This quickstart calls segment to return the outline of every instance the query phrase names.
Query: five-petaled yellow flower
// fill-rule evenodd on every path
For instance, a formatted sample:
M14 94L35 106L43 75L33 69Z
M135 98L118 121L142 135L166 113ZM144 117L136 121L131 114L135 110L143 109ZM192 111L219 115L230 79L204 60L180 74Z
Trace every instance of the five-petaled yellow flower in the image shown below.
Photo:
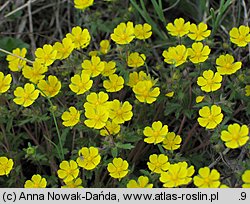
M124 44L129 44L135 37L134 33L134 29L133 22L128 21L127 24L123 22L118 25L114 30L115 31L111 34L111 38L115 43L123 45Z
M82 27L77 26L75 27L73 27L71 33L66 34L66 38L67 38L71 39L74 45L74 48L79 49L81 48L85 48L89 45L91 38L89 31L85 28L85 29L80 28Z
M78 111L75 107L71 106L69 109L69 111L65 111L62 115L61 117L63 121L63 123L62 124L67 127L72 127L76 125L78 122L79 124L80 118L80 111Z
M157 144L163 141L168 132L168 126L166 125L162 125L162 123L161 121L160 121L153 122L152 127L152 128L147 126L146 128L145 126L143 133L146 138L143 140L147 143L152 144Z
M104 68L102 72L100 73L104 76L109 76L115 73L116 69L116 62L112 61L106 62L105 60L104 62Z
M90 75L88 74L84 71L82 71L81 75L77 74L72 77L71 78L71 82L69 86L69 87L71 90L72 91L78 95L83 94L91 88L93 84L93 80L90 79Z
M93 57L92 55L91 60L84 60L81 66L82 66L83 70L89 75L92 77L96 77L97 76L104 70L104 62L101 61L100 57L94 56Z
M202 76L198 77L197 82L198 85L201 86L201 90L207 92L212 92L217 90L221 87L222 77L218 72L215 73L211 70L207 70L203 72Z
M127 84L128 86L133 87L140 81L148 80L152 80L151 79L150 75L148 75L143 71L138 72L140 73L134 72L130 73L129 76L129 80Z
M157 87L153 88L153 82L150 80L145 80L143 81L139 81L133 88L133 92L134 92L136 97L139 101L145 103L143 102L150 104L156 101L156 100L160 93L160 91L159 87Z
M41 177L41 175L37 174L36 174L32 176L31 180L27 180L24 185L24 188L46 188L47 182L45 178Z
M146 58L147 57L143 54L139 54L138 52L132 52L134 53L130 53L127 60L127 63L129 67L136 68L143 66L145 62Z
M240 47L245 47L250 41L250 30L248 26L246 26L242 25L238 28L235 27L231 29L229 33L231 42L239 46Z
M34 62L32 67L26 65L22 70L22 73L25 78L29 79L29 81L34 83L36 84L45 77L44 72L45 74L48 70L48 67L44 65L39 62L36 61Z
M241 68L242 64L242 62L234 62L234 57L231 55L227 54L225 55L220 55L216 60L216 66L218 73L220 73L222 75L230 75L234 73Z
M131 120L131 119L133 115L132 109L132 105L127 101L126 101L123 103L116 99L112 101L110 105L109 117L113 120L112 121L118 124L121 124L127 121Z
M186 24L183 18L179 18L174 20L174 24L172 23L168 23L166 27L166 28L168 31L170 35L175 36L182 37L187 34L189 33L190 27L190 22L186 22Z
M98 107L101 107L106 109L106 111L109 107L109 101L108 103L109 96L108 94L101 91L102 92L97 93L93 92L87 95L86 100L87 98L87 102L84 103L84 108L87 109L94 109Z
M57 58L57 50L54 50L52 46L48 44L46 44L42 47L44 48L37 48L35 52L36 59L34 60L36 61L44 65L44 66L48 66L52 64Z
M64 160L64 161L61 162L59 166L60 168L57 172L59 178L62 179L63 179L64 182L68 182L72 181L72 180L77 178L79 174L79 170L78 165L74 160L70 160L69 162Z
M71 39L69 38L64 38L62 41L62 43L58 42L57 42L53 45L53 49L57 51L57 55L56 58L62 60L68 58L70 54L71 54L74 49L74 45Z
M115 135L119 133L121 128L119 124L118 124L113 121L107 121L106 125L104 126L106 127L100 130L100 135L103 136Z
M6 75L6 76L2 73L4 72L0 72L0 94L7 92L10 87L10 86L12 79L11 75L9 74Z
M107 169L111 177L119 179L119 180L124 177L128 174L128 169L129 165L127 161L122 159L123 158L114 158L112 162L113 163L109 163Z
M25 48L19 49L21 48L17 48L12 51L13 55L7 55L6 59L9 63L8 66L10 70L14 72L21 71L24 66L25 68L26 62L26 61L20 58L25 58L27 51L27 49Z
M239 124L235 123L234 124L230 124L228 127L228 130L223 130L221 133L221 138L225 143L226 147L231 148L233 149L238 148L246 144L249 139L249 128L245 125L240 126Z
M202 22L198 24L198 27L196 24L192 23L190 26L190 28L188 36L189 38L195 41L201 41L208 37L211 33L211 30L207 30L207 24L206 24Z
M192 48L188 48L188 55L191 62L195 64L198 63L205 62L207 60L211 50L207 45L205 47L201 42L197 42L192 44Z
M87 170L92 170L97 167L101 160L101 156L100 156L98 148L94 147L90 146L92 147L86 148L88 147L83 147L78 153L79 156L76 161L77 161L78 165L83 168Z
M244 182L242 186L244 188L250 188L250 170L246 170L242 175L242 181Z
M169 47L167 51L165 49L162 54L164 58L164 62L171 64L177 67L181 65L186 62L188 56L188 52L185 46L186 45L178 45L175 47Z
M94 0L74 0L74 4L75 8L83 10L91 6L92 4L93 6Z
M221 109L220 107L216 105L212 105L212 107L211 108L207 106L202 107L199 111L199 115L202 116L198 118L198 122L201 126L206 128L207 129L214 129L217 125L221 123L223 118L223 114L221 113Z
M113 74L109 76L109 80L104 80L103 82L103 86L106 90L108 92L117 92L121 90L124 86L124 80L122 76L118 76L117 74Z
M13 100L16 104L21 105L25 107L27 107L31 105L37 99L39 95L39 91L37 90L33 84L27 83L24 86L24 88L20 87L17 87L14 92L15 98Z
M167 156L163 154L158 154L160 155L155 154L151 154L149 158L149 162L147 162L147 165L150 170L155 173L159 174L163 172L168 170L170 163L168 161L168 156Z
M135 25L134 32L136 38L140 40L144 40L150 38L152 34L151 28L152 29L151 25L150 25L146 23L142 24L144 25L140 24Z
M179 163L171 164L168 166L168 170L166 172L162 172L159 179L163 184L163 186L167 188L171 188L189 184L192 180L192 176L194 173L194 166L190 166L189 168L187 162L177 162Z
M210 168L208 167L202 167L204 168L200 168L198 172L199 174L195 176L194 175L193 182L194 180L194 185L198 187L199 188L218 188L220 185L220 173L215 169L210 170Z
M149 178L146 176L140 176L137 181L133 179L128 182L126 186L128 187L126 188L153 188L153 184L150 184L149 182Z
M38 88L42 91L40 91L42 96L51 97L49 98L56 96L59 92L61 88L61 83L57 78L56 76L49 75L47 81L43 80L40 80L38 84Z
M8 159L7 157L0 157L0 176L6 175L10 175L9 174L13 167L14 163L12 159Z
M162 145L166 150L170 150L172 151L177 149L180 148L180 144L182 140L180 136L181 135L177 135L173 132L168 132L166 136L165 135L163 142L162 140Z
M100 129L104 127L105 126L107 121L109 117L109 113L105 107L101 106L97 106L96 108L85 108L85 115L87 119L84 122L86 126L92 128L96 129Z

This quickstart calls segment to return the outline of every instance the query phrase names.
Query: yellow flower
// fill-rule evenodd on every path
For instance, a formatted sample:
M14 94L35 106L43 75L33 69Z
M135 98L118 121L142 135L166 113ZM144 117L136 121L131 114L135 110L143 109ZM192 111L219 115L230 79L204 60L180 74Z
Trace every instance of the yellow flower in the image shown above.
M85 70L87 74L91 76L91 77L95 77L99 75L104 69L104 62L101 61L100 57L94 56L93 57L92 55L91 60L84 60L82 64L83 71L84 70Z
M144 25L140 24L135 25L134 32L136 38L140 40L144 40L150 38L152 34L151 28L152 29L151 25L150 25L146 23L142 24Z
M32 180L27 180L24 185L24 188L46 188L47 182L45 178L41 177L41 175L37 174L35 175L33 175L31 179Z
M179 148L180 148L180 144L182 140L180 136L181 135L177 135L173 132L168 132L163 141L162 142L162 146L167 150L175 150Z
M78 178L76 179L71 181L65 182L65 185L63 186L60 187L62 188L83 188L82 184L81 186L82 182L82 179Z
M49 77L48 75L48 81L42 80L39 81L38 86L38 87L41 91L41 94L42 96L51 97L49 98L53 97L58 94L61 88L61 82L56 78L58 77L50 75Z
M79 158L78 156L77 160L76 160L79 166L87 170L92 170L97 167L101 160L101 156L100 156L98 148L94 147L90 146L92 147L86 148L88 147L84 147L80 150L78 152Z
M211 31L212 30L207 30L207 24L206 24L202 22L198 24L198 27L196 24L192 23L190 26L190 28L188 36L191 39L197 41L201 41L208 37L209 35L210 37Z
M128 171L128 167L129 165L127 161L122 159L123 158L114 158L112 162L113 163L109 163L107 169L111 177L116 178L120 179L119 180L127 175Z
M110 49L110 44L109 40L102 40L100 43L100 52L103 54L107 54Z
M65 111L62 115L61 117L63 121L63 123L62 124L67 127L72 127L76 125L78 122L79 124L80 118L80 111L78 111L75 107L71 106L69 109L69 111Z
M198 118L198 122L202 127L206 127L206 129L214 129L217 125L221 123L223 118L223 114L221 113L221 109L220 107L216 105L212 105L212 107L210 108L207 106L202 107L199 111L199 115L202 116Z
M94 51L91 51L87 54L91 57L96 56L98 55L98 51L96 50L92 50Z
M174 91L172 91L167 93L166 92L165 96L170 97L170 98L174 96Z
M168 161L168 157L166 155L162 154L156 155L158 154L151 154L149 158L149 162L147 162L147 165L150 170L155 173L159 174L163 172L168 170L169 168L170 163Z
M94 0L74 0L74 4L75 8L83 10L86 9L86 8L91 6L92 4L93 6Z
M249 139L248 133L249 135L249 130L247 126L248 125L244 125L240 126L239 124L235 123L234 124L230 124L227 131L225 130L224 129L221 133L221 138L225 143L226 147L231 148L233 149L238 148L246 144Z
M44 73L48 71L48 67L43 65L40 63L36 61L34 62L32 67L26 65L22 70L22 73L25 78L30 79L28 80L36 84L45 77Z
M89 31L87 29L83 29L82 31L82 28L78 26L74 27L73 26L71 33L66 34L66 38L67 38L71 39L74 45L74 48L78 49L82 48L86 48L89 45L91 38Z
M74 45L71 39L69 38L64 38L62 41L62 43L58 42L57 42L53 45L53 49L57 51L57 55L56 58L61 60L64 59L68 58L70 54L71 54L74 49Z
M146 128L145 126L143 133L146 137L143 141L149 144L157 144L163 141L168 132L168 126L166 125L163 126L161 121L160 121L153 122L152 127L152 128L147 126Z
M129 82L127 84L128 86L133 87L140 81L149 80L151 80L150 76L145 73L144 71L140 71L139 73L135 72L130 73L129 76Z
M100 135L104 136L115 135L119 133L121 128L119 127L121 126L113 121L107 121L106 126L105 124L105 128L100 130Z
M176 67L181 65L186 62L187 56L188 58L188 53L186 47L183 45L178 45L175 47L169 47L167 52L165 49L162 54L164 58L164 62L175 65Z
M102 106L99 106L95 108L86 108L85 113L86 118L87 118L84 122L86 126L92 128L96 129L100 129L104 127L105 126L107 121L109 117L109 113L106 108Z
M124 44L128 44L133 40L135 36L134 35L134 29L133 22L128 21L127 24L123 22L118 25L114 30L115 31L111 34L111 38L115 43L123 45Z
M21 105L25 107L27 107L31 105L37 99L39 95L39 91L35 89L35 86L33 84L27 83L24 86L24 88L20 87L17 87L14 92L15 97L13 100L16 104Z
M106 90L108 92L117 92L121 90L123 88L124 84L124 80L122 76L118 76L117 74L113 74L109 76L109 80L104 80L103 82L103 86Z
M109 116L112 120L114 122L118 124L121 124L127 121L131 120L131 119L133 115L132 109L132 105L127 101L126 101L123 103L122 103L118 100L116 99L112 101L110 105L110 109Z
M127 188L153 188L153 184L149 184L149 180L147 176L140 176L137 181L135 180L130 180L127 184Z
M234 62L234 57L231 55L227 54L225 55L220 55L216 60L216 66L218 73L220 73L222 75L230 75L234 73L241 68L242 64L242 62Z
M163 184L164 187L171 188L189 184L192 180L192 176L194 173L194 167L192 166L188 167L188 166L187 162L177 162L179 163L171 164L170 164L168 169L166 172L162 172L160 177L159 179Z
M212 92L217 90L221 87L222 77L218 72L215 73L211 70L208 70L204 71L201 77L198 77L197 82L198 85L201 86L201 90L207 92Z
M104 68L102 72L100 73L104 76L109 76L115 73L116 69L116 62L112 61L106 62L107 61L103 61L104 63Z
M196 99L196 103L198 103L202 102L205 97L206 96L197 96Z
M72 77L71 78L71 82L69 86L69 87L71 90L72 91L78 95L83 94L91 88L93 84L93 80L91 80L89 75L84 71L82 71L81 75L77 74Z
M250 96L250 85L246 85L245 90L245 94L246 96Z
M195 64L198 63L205 62L207 60L211 50L206 44L206 46L202 46L204 45L200 42L197 42L192 44L192 48L189 48L187 49L190 61Z
M245 183L241 186L244 188L250 188L250 170L246 170L243 174L242 177L242 181Z
M16 56L10 55L7 55L7 58L6 58L9 63L8 67L9 67L10 70L14 72L21 71L22 68L26 65L26 61L21 59L17 57L15 57L18 56L24 58L25 58L27 51L27 49L25 48L19 49L21 48L17 48L12 51L12 53Z
M57 55L57 51L52 48L54 47L50 46L52 45L46 44L42 47L44 48L37 48L35 52L36 59L34 60L45 66L48 66L52 64L56 59Z
M8 159L7 157L0 157L0 176L7 175L8 175L13 168L14 163L12 159Z
M229 33L230 37L230 41L235 44L239 46L240 47L245 47L250 41L250 30L248 26L246 26L242 25L238 28L235 27L231 29Z
M150 104L156 101L156 100L160 93L160 91L159 87L153 88L153 82L148 80L146 81L139 81L133 88L133 92L134 92L136 97L140 102L144 102Z
M2 71L1 73L0 71L0 94L7 92L10 87L10 86L12 79L11 75L9 74L5 76Z
M108 94L101 91L102 92L97 93L93 92L89 94L86 98L87 102L84 103L84 108L87 109L96 109L94 108L100 107L105 108L107 110L109 108L109 104L108 100L109 98Z
M168 23L166 27L166 28L168 31L170 35L175 36L182 37L187 34L189 33L190 26L190 22L186 22L186 24L183 18L179 18L174 20L174 24L172 23Z
M139 54L138 52L134 52L132 53L128 56L127 63L129 67L136 68L143 66L145 62L146 58L147 57L143 54Z
M201 188L218 188L220 185L220 173L215 169L210 170L210 168L208 167L203 167L205 168L200 168L198 172L199 174L193 178L194 184L196 187Z
M64 161L61 162L59 166L60 168L57 172L59 178L62 179L63 179L64 182L69 182L77 178L79 174L79 169L77 164L74 160L70 160L69 162L64 160Z

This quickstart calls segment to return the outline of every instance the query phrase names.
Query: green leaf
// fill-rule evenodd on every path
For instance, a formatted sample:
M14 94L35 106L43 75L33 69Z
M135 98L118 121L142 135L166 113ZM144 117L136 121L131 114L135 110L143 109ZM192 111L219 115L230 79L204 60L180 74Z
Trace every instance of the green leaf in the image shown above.
M117 157L118 153L118 149L119 148L115 147L111 149L111 153L114 158Z
M118 142L117 144L116 142L116 147L121 149L125 149L129 150L135 147L129 143L125 144Z

